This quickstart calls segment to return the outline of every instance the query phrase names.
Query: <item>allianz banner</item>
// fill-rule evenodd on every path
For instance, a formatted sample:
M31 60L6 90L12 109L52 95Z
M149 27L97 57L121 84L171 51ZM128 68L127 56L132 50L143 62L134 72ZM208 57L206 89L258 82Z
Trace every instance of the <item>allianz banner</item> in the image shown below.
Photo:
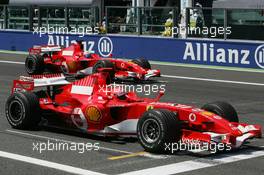
M104 57L112 56L118 58L146 58L150 60L169 62L192 64L224 66L246 68L264 69L264 42L240 42L213 40L197 40L185 39L187 40L168 38L155 38L149 37L106 35L87 35L83 37L79 37L78 35L42 35L42 37L33 34L29 32L0 31L0 50L26 51L31 47L35 45L62 45L66 47L71 43L77 40L83 40L85 50L92 53L97 53Z

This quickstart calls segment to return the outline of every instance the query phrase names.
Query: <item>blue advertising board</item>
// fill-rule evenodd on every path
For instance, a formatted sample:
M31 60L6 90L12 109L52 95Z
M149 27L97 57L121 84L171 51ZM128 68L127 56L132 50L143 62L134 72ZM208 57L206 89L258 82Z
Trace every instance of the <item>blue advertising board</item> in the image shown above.
M113 57L122 58L146 58L150 60L159 61L180 63L209 65L234 67L247 68L264 69L264 43L242 42L211 40L198 40L166 38L158 38L135 36L107 35L87 35L83 37L79 37L78 35L50 35L46 34L41 36L30 32L0 31L0 50L26 51L34 45L60 45L67 46L76 40L83 40L85 50L93 53L97 53L104 57L108 57L112 53Z

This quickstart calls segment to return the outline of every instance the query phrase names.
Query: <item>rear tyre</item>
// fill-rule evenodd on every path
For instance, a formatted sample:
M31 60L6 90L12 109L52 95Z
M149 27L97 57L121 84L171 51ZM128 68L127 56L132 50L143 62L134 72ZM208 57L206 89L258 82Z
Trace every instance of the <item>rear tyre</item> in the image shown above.
M131 61L136 64L145 69L151 69L151 66L148 60L142 58L140 59L135 59Z
M93 68L92 72L94 73L98 73L100 68L112 68L112 70L108 71L109 74L109 78L106 80L108 85L109 84L113 81L113 80L115 76L115 72L114 68L115 68L114 64L109 60L99 60L93 67Z
M171 150L166 150L166 145L173 143L178 143L181 138L182 134L181 127L182 129L181 124L176 114L175 113L165 109L155 109L147 111L143 115L140 119L139 119L137 127L137 133L138 139L140 143L146 151L156 153L168 152Z
M44 57L40 55L28 55L25 62L25 68L27 73L31 75L36 74L42 74L44 71Z
M222 117L227 120L231 122L239 122L238 116L237 112L233 106L226 102L216 101L218 102L209 103L204 105L202 108L203 109L207 111L211 112Z
M32 129L37 127L41 119L40 113L39 100L37 96L33 93L29 92L18 92L11 95L6 102L5 110L6 114L6 117L9 123L13 128L20 129Z

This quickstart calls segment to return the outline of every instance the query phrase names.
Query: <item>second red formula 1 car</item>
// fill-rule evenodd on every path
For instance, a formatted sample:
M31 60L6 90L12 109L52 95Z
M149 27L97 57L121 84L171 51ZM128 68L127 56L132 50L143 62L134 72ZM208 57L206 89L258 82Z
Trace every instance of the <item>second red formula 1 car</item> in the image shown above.
M59 46L40 46L34 47L29 50L29 54L25 62L25 67L28 74L42 74L44 71L52 73L58 73L62 72L68 74L75 74L75 73L87 75L98 72L98 69L103 68L111 68L113 71L109 74L114 78L132 78L136 80L147 80L151 77L156 77L160 76L160 70L152 70L149 62L145 59L135 59L130 61L126 61L119 59L107 58L103 58L96 54L91 54L83 52L83 46L81 42L77 42L66 48L63 48Z
M233 148L239 147L246 141L253 138L260 138L262 135L261 130L261 126L248 124L239 122L236 110L230 104L223 102L216 102L207 104L200 108L180 104L159 102L162 92L154 99L144 98L140 98L133 92L124 92L121 88L105 83L108 76L108 72L100 72L72 82L62 74L41 75L29 77L22 77L18 80L14 80L12 92L6 103L6 117L11 126L18 129L30 129L35 127L43 120L65 127L78 129L91 134L110 136L137 136L141 145L149 152L164 152L165 146L171 143L178 143L183 140L195 140L202 144L207 143L228 144Z

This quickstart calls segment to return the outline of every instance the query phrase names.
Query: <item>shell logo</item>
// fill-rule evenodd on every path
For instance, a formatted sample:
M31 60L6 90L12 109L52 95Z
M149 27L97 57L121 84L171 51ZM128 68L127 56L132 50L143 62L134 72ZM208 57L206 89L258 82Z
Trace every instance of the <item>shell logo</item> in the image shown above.
M100 121L102 117L102 113L101 112L97 107L93 106L88 106L90 107L87 107L86 111L86 115L90 121L94 122L98 122Z

